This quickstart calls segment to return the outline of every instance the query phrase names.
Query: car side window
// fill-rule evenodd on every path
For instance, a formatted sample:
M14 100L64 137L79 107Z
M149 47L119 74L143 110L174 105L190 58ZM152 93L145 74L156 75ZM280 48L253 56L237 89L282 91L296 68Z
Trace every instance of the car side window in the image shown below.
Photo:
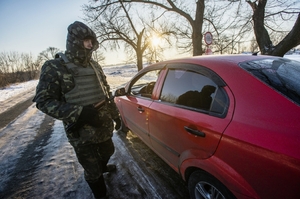
M159 75L160 71L161 70L152 70L154 71L149 71L136 78L133 84L130 89L130 93L133 95L138 96L149 98L151 98L153 90Z
M161 92L160 99L161 101L171 103L177 106L184 107L193 110L199 110L203 112L208 112L212 113L223 114L228 105L228 99L224 90L217 85L214 81L207 77L197 72L179 69L170 69L167 75Z

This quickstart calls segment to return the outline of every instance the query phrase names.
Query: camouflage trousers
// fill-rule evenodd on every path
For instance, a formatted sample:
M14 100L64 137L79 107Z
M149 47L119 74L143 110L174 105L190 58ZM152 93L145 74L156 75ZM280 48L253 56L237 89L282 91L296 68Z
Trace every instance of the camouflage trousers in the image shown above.
M93 144L78 146L74 147L75 152L78 160L84 169L84 176L86 181L91 182L97 181L102 175L103 174L103 170L106 166L110 158L113 154L115 149L113 144L112 139L110 139L106 141L101 143Z

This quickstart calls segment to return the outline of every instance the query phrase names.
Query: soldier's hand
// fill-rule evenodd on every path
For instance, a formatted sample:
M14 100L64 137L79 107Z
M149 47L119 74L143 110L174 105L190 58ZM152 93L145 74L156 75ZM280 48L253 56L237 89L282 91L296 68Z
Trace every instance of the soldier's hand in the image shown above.
M102 123L101 119L100 119L98 111L91 105L87 105L89 106L84 106L82 111L77 121L77 122L85 124L88 124L95 127L101 127Z
M118 118L115 118L114 121L116 123L115 127L115 131L116 129L118 131L121 127L121 120L118 116Z

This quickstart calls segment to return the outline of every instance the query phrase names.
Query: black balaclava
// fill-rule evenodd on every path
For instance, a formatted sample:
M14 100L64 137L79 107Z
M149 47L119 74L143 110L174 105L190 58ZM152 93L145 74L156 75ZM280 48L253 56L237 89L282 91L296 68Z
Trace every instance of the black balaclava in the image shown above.
M92 52L96 50L99 46L99 44L97 40L96 35L88 26L81 22L77 21L76 20L73 24L69 25L68 30L67 40L66 47L66 51L65 53L68 58L70 61L75 63L76 64L82 65L86 67L91 58L92 54ZM93 48L92 49L88 49L84 48L83 40L88 38L92 39Z

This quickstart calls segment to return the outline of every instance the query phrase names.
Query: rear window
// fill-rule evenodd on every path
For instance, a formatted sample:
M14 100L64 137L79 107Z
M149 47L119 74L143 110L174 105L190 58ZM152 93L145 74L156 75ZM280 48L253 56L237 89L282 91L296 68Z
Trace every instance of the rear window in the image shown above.
M299 105L300 105L300 62L292 60L281 58L273 57L275 58L269 58L251 61L244 62L240 64L241 67L249 72L253 75L273 88L284 95L291 100Z
M171 103L177 106L185 108L191 110L209 114L214 116L221 117L225 117L229 102L228 98L223 88L219 87L213 80L208 77L198 73L194 71L189 71L181 69L170 69L167 75L161 92L160 99L163 102Z

